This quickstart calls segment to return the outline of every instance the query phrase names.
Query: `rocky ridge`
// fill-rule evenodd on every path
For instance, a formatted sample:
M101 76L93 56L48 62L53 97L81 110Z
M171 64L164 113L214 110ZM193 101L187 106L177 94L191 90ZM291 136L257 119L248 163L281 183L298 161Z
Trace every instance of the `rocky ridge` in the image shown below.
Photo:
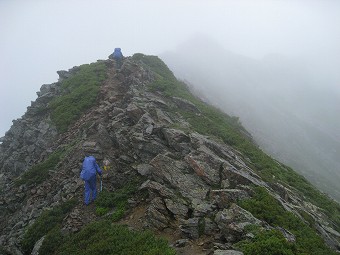
M64 201L74 198L79 202L64 219L62 225L65 232L76 232L89 222L98 218L91 208L84 208L81 203L83 184L79 177L80 164L83 157L82 148L89 147L100 163L107 158L111 163L111 169L104 174L103 184L106 190L112 191L137 176L143 180L138 190L148 194L145 199L130 198L130 208L124 220L128 223L131 216L139 208L145 208L137 220L139 228L151 228L160 233L170 231L177 233L172 245L185 254L191 254L184 248L190 244L201 242L201 254L243 254L234 250L234 244L241 240L253 238L246 231L247 225L256 225L264 229L278 229L289 242L295 242L295 236L284 228L273 226L262 220L258 219L237 204L239 200L253 197L253 186L263 187L286 209L302 219L301 212L305 213L314 219L319 233L333 250L340 250L340 234L333 227L323 210L305 201L292 187L284 186L280 183L268 184L249 167L248 160L241 153L214 137L206 136L190 130L190 125L180 113L173 109L181 109L199 115L200 111L194 104L182 98L165 96L162 92L149 90L148 85L158 77L146 65L127 57L121 69L116 71L113 59L103 61L107 67L107 79L101 87L96 105L90 109L64 133L60 134L50 118L49 113L45 111L51 99L61 94L60 82L77 72L77 68L58 72L60 78L58 82L41 87L37 100L29 107L23 117L13 122L12 127L1 140L0 151L0 234L0 245L12 254L22 254L20 244L26 227L30 225L41 215L42 211L54 207ZM32 166L47 159L52 152L64 148L69 148L55 169L49 169L49 178L37 185L15 184L15 180Z

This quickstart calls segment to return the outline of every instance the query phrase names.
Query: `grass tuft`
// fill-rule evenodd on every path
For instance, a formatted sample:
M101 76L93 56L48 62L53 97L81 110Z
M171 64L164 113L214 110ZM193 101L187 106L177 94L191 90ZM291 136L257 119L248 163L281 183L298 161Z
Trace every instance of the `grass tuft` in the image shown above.
M318 235L316 233L314 229L307 225L300 219L292 213L287 211L280 205L278 201L271 196L264 187L255 187L254 189L255 193L253 197L239 202L240 206L249 211L257 218L265 221L273 226L279 226L288 230L294 234L296 238L296 242L293 244L284 243L285 240L280 232L260 232L256 233L256 237L254 241L244 243L243 250L245 255L250 254L313 254L324 255L337 254L326 246L323 239ZM257 253L255 252L259 250L263 252ZM273 250L275 246L278 251ZM279 250L281 246L283 250Z
M45 235L51 230L56 227L60 224L67 213L73 208L75 204L75 200L70 200L56 207L51 210L47 210L42 213L36 220L33 224L28 227L23 237L21 244L22 249L25 254L30 254L36 242Z
M82 114L96 103L96 101L100 86L106 78L106 72L107 68L103 62L96 62L96 63L81 65L78 71L69 78L62 81L61 87L63 92L60 96L55 98L50 102L49 107L51 111L51 119L56 126L59 132L65 132L69 126L71 124L79 118Z
M25 184L28 185L37 185L41 183L45 180L46 180L49 175L49 170L54 170L57 165L60 161L63 155L63 151L57 151L53 153L44 161L35 165L22 174L19 179L16 180L15 183L17 186Z

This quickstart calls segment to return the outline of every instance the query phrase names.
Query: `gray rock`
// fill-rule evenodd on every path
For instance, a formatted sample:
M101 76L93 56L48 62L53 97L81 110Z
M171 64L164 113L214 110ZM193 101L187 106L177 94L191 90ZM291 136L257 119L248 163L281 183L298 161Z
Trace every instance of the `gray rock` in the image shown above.
M336 238L332 238L331 234L330 232L325 230L321 224L316 224L315 226L318 231L321 235L327 244L335 250L339 250L340 244L340 243Z
M63 70L59 70L58 72L57 70L57 75L58 73L59 77L58 81L61 82L66 79L70 77L72 75L67 71Z
M164 199L166 207L174 214L176 218L183 218L187 217L188 211L189 210L188 206L184 204L177 201L175 201L171 199Z
M126 112L128 117L135 123L137 123L140 118L141 118L144 113L144 111L139 107L136 104L132 103L127 107Z
M114 107L112 112L111 115L113 117L117 116L117 115L125 113L124 112L124 110L120 108L116 107Z
M218 228L216 223L211 219L209 217L205 217L204 219L205 223L204 235L205 234L209 236L212 236L219 231L219 228Z
M178 151L179 151L183 150L183 146L180 145L191 142L189 136L184 133L183 131L175 129L170 129L164 128L163 130L162 128L162 133L164 136L168 144L173 148Z
M122 161L128 163L133 163L135 160L131 157L127 155L122 155L118 158Z
M194 210L193 215L196 217L203 217L210 214L211 213L216 209L216 206L213 204L205 201L197 200L194 199L192 202L192 206Z
M216 186L220 184L220 172L222 164L222 161L218 158L203 152L193 152L189 154L185 157L186 161L198 176L208 184L212 186Z
M229 209L225 209L217 214L215 220L218 223L227 223L244 222L248 222L252 224L260 225L261 221L256 218L248 211L235 204L232 204Z
M168 157L164 155L159 155L151 160L150 164L154 167L154 171L152 173L152 177L156 180L160 182L164 182L168 183L173 187L177 187L182 195L187 198L192 199L204 200L206 197L209 189L207 185L197 176L192 175L188 170L188 165L181 161L175 160Z
M38 240L35 244L33 249L31 253L31 255L39 255L39 250L41 247L45 238L45 236L44 236Z
M281 227L276 227L276 229L278 229L282 234L288 242L295 242L296 240L296 238L294 234L293 234L289 231Z
M173 120L163 111L160 109L156 109L157 119L161 122L159 123L169 124L173 124Z
M151 174L152 170L153 167L151 165L147 164L140 164L135 167L133 168L136 169L139 174L143 176L149 176Z
M98 144L97 146L97 142L93 141L87 141L83 143L82 147L84 150L87 149L91 149L91 150L95 148L97 148Z
M148 180L141 185L139 189L141 190L146 189L152 192L157 194L157 196L161 196L163 198L175 198L176 196L174 192L165 186L157 182Z
M184 247L189 243L189 239L178 239L180 240L176 240L175 245L177 247Z
M228 243L224 243L214 242L213 244L215 249L220 250L229 250L231 248L232 244Z
M184 220L180 226L179 227L182 232L190 238L192 239L196 239L199 238L199 218L189 218L188 220Z
M231 204L243 199L249 198L249 196L247 192L243 190L235 189L221 189L217 190L211 190L210 193L210 198L216 203L219 208L227 208Z
M216 214L215 221L227 241L235 242L241 239L242 235L244 234L244 230L246 226L251 225L261 225L262 222L256 218L249 212L235 204L232 204L229 209L225 209L220 211Z
M194 104L189 101L182 98L174 97L173 98L173 99L175 103L177 106L178 107L184 110L191 111L195 113L200 113L200 111Z
M166 153L167 149L165 145L157 141L153 140L149 141L145 140L144 139L143 135L141 133L141 138L139 141L135 140L133 145L136 149L136 153L144 162L148 162L153 159L156 155Z
M15 255L23 255L23 254L15 244L11 244L13 245L9 245L9 247L6 247L6 250L10 253L8 254Z
M83 143L82 147L82 151L85 153L93 155L97 160L102 158L102 150L98 142L92 141L87 141Z
M56 84L44 84L40 87L40 91L38 92L37 93L38 97L42 97L41 96L51 92L53 89L54 91L55 85Z
M160 230L164 229L168 227L170 221L168 213L166 208L161 198L157 197L151 201L146 213L148 226L155 229Z
M222 180L226 179L229 180L232 186L235 187L239 185L248 185L255 184L253 185L269 188L269 186L256 174L251 170L247 168L237 169L234 166L227 162L224 162L222 168L221 174L222 176Z
M111 148L112 144L111 136L109 134L105 127L101 124L99 124L97 128L98 133L98 137L97 142L98 140L98 146L99 144L100 148L107 150Z
M32 130L27 130L23 133L23 137L22 137L25 141L26 144L31 145L35 143L36 139L36 132Z
M153 124L149 124L145 130L146 135L151 135L153 131L154 127L154 125Z
M234 250L215 250L213 254L214 255L243 255L243 252L238 251Z

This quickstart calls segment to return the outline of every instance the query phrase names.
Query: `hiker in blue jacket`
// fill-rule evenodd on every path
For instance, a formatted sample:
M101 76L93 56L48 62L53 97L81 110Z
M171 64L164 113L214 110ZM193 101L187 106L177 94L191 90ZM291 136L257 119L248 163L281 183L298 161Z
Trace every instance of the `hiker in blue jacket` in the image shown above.
M82 172L81 170L80 178L85 181L85 188L84 201L85 205L89 205L90 203L96 199L97 192L96 189L96 174L102 175L102 171L96 162L96 159L92 156L90 156L86 155L82 165ZM92 194L92 201L91 198L91 192Z
M116 68L119 69L121 68L122 64L123 55L121 51L121 48L115 48L113 54L113 58L116 62Z

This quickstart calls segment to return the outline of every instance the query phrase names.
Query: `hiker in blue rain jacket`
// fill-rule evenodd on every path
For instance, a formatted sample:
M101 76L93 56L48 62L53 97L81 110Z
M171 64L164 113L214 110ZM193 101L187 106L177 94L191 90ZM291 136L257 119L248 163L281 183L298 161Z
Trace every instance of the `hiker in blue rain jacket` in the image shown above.
M121 48L115 48L113 54L113 58L116 62L116 68L119 69L121 68L122 64L123 55L121 51Z
M82 170L80 176L81 179L85 181L85 187L84 202L87 206L88 205L93 201L96 199L97 192L96 187L96 174L102 175L102 171L96 162L96 159L92 156L85 156L85 158L82 165ZM91 197L91 193L92 195L92 200Z

